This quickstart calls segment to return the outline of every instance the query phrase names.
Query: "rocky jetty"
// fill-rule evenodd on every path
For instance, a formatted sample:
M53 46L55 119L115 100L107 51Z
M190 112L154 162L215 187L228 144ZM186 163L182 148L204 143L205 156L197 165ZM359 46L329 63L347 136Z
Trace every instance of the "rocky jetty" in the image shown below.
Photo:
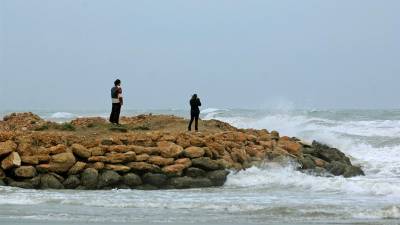
M244 169L271 161L280 162L289 160L298 164L298 169L318 175L342 176L347 177L363 175L361 168L352 165L349 158L339 150L317 142L307 144L298 139L280 135L275 131L247 129L238 129L218 120L200 121L201 132L185 132L187 121L179 117L162 115L144 115L122 118L122 126L113 126L102 118L81 118L62 124L46 121L31 113L14 113L5 117L0 123L0 185L37 189L78 189L87 190L119 188L124 189L176 189L223 186L230 172Z

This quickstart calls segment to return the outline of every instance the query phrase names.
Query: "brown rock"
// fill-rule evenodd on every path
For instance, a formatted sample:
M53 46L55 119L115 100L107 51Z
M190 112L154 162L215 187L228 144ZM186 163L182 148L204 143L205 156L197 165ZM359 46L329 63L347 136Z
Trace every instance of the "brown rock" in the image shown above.
M121 153L125 153L133 150L128 146L124 145L115 145L113 146L109 146L106 150L109 152Z
M301 150L302 148L301 144L298 143L293 141L288 140L286 141L281 141L279 142L279 146L286 150L289 153L297 156L301 154Z
M118 153L110 154L106 155L107 159L106 162L111 163L113 164L118 163L132 162L136 160L136 154L133 152L127 152L125 153Z
M91 162L107 162L107 157L105 156L93 156L89 158L88 161Z
M176 137L172 135L168 134L166 134L162 136L160 140L161 141L174 142L176 141Z
M118 164L117 165L111 164L106 164L105 167L105 169L110 170L114 170L112 171L126 173L130 171L131 169L130 167Z
M162 157L167 158L175 158L179 156L183 151L183 149L182 147L171 142L162 141L157 143L158 148L160 149L160 153Z
M17 150L17 144L12 141L8 140L9 141L1 142L0 145L0 156L3 156L8 154L12 152Z
M37 173L36 169L32 166L22 166L20 167L15 169L14 173L17 177L24 178L32 178L36 176L37 174Z
M27 142L19 142L18 146L17 151L20 155L20 156L32 154L30 153L33 152L33 147L32 149L31 143Z
M220 154L222 154L225 150L225 146L217 142L209 142L211 143L207 143L207 147L211 149L211 150L215 150Z
M244 149L246 149L246 153L250 156L253 157L264 158L265 156L265 151L263 147L261 146L256 146L248 147L248 146Z
M144 162L132 162L125 165L136 171L143 172L159 172L161 170L158 166Z
M104 156L106 152L103 148L99 147L94 147L88 150L90 151L92 156Z
M79 161L77 162L72 166L68 172L68 175L75 175L80 173L86 168L87 164L85 162L81 162Z
M174 163L174 158L164 158L160 156L151 156L148 160L149 163L154 164L160 166L165 166L170 165Z
M21 158L22 163L28 164L35 165L39 164L39 159L37 155L30 156L24 155L22 155Z
M204 149L202 148L193 146L193 147L186 148L183 153L184 156L190 158L196 158L203 157L205 153Z
M159 150L157 148L151 147L147 147L132 145L131 145L128 147L138 155L144 154L151 155L159 154Z
M49 164L50 168L49 168L51 172L59 172L61 173L66 172L75 164L76 160L74 156L71 152L64 152L66 153L62 153L51 156L50 162Z
M190 141L186 138L180 136L180 137L177 138L176 143L184 148L190 147L191 146Z
M136 156L136 161L138 162L142 162L146 161L151 157L147 154L141 154Z
M57 154L66 152L67 148L65 145L61 144L48 148L48 154L54 155Z
M204 139L201 138L196 136L192 136L190 139L190 143L192 146L201 147L206 147L206 143Z
M190 168L188 167L192 166L192 161L188 158L180 158L182 159L177 159L175 162L175 164L181 164L185 165L185 168Z
M101 170L105 168L105 164L102 162L94 162L96 163L88 164L87 164L86 168L93 168L97 170Z
M91 157L91 153L90 150L89 150L85 147L79 144L73 144L71 147L74 154L79 157L86 159L90 157Z
M101 140L101 144L104 145L109 145L107 146L114 145L119 145L123 143L119 140L113 139L115 138L107 138L109 139L105 139Z
M153 146L153 141L151 136L144 133L138 133L137 132L136 137L134 141L135 144L140 146L144 146L148 147Z
M187 167L183 164L175 164L173 165L167 166L162 169L162 170L166 175L173 176L180 176L184 173L183 172Z
M0 131L0 142L5 142L5 141L13 139L15 136L15 132L11 131Z
M260 141L260 143L259 141L260 145L267 149L271 149L275 146L273 146L273 141Z
M4 170L11 169L9 168L17 167L21 166L21 159L18 153L16 152L12 152L2 161L1 166Z

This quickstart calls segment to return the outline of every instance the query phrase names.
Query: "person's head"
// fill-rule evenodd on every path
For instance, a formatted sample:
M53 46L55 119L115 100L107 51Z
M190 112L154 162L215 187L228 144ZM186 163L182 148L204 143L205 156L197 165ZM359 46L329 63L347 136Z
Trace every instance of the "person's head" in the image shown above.
M192 99L197 99L198 95L197 97L197 94L193 94Z
M114 85L117 86L119 86L121 83L122 82L118 79L114 81Z

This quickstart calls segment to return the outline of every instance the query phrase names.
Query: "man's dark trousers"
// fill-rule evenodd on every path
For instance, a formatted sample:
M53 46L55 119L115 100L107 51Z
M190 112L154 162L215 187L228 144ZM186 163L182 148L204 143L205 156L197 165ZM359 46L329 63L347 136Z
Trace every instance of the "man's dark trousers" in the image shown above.
M113 123L119 124L119 120L121 108L121 104L119 103L113 103L112 106L112 111L110 117L110 122Z

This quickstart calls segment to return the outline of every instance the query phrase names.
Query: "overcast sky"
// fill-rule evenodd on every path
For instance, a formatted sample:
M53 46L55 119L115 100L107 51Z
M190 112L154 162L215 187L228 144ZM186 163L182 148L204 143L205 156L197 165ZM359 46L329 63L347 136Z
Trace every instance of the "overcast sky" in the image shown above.
M133 109L164 108L185 108L191 94L198 93L206 107L227 108L272 108L284 105L301 108L400 108L400 0L394 0L302 0L193 0L143 1L129 0L0 0L0 109L99 109L108 108L110 104L110 89L115 79L120 78L123 82L126 107Z

